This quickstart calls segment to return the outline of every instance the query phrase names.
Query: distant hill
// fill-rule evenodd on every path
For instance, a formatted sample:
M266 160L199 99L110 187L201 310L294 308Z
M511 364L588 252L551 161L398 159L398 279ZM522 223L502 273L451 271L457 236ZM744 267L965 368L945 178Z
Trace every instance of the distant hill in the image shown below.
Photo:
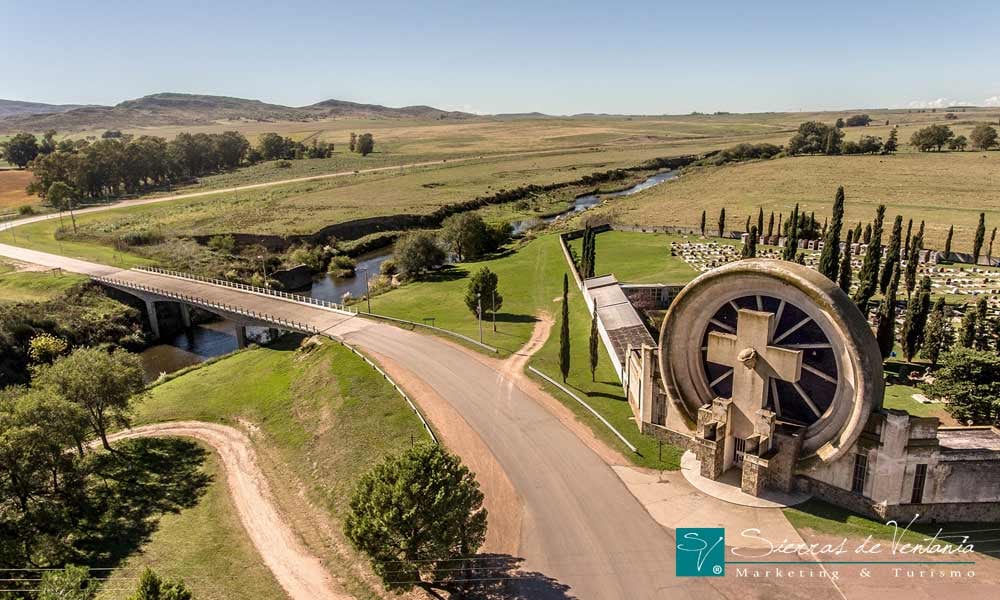
M308 121L331 118L382 118L463 119L477 116L467 113L442 110L427 106L413 106L394 108L372 104L363 104L332 99L301 107L289 107L255 100L221 96L169 93L160 93L122 102L113 107L101 106L73 107L57 113L48 112L0 114L0 132L25 131L41 132L50 129L66 132L100 129L126 129L147 127L200 125L229 121L233 122Z
M80 108L85 105L56 105L32 102L0 99L0 119L20 115L30 115L52 113L61 113Z

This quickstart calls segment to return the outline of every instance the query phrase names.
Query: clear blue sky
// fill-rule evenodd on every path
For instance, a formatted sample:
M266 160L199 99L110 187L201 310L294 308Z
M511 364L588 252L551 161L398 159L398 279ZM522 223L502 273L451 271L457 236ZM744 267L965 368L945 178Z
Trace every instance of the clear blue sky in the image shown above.
M1000 0L975 0L947 3L916 0L629 2L464 1L456 2L337 1L277 3L220 0L155 2L103 0L92 2L0 0L0 33L6 56L0 75L0 98L47 102L109 104L159 91L222 94L297 106L334 98L391 105L423 104L481 112L541 111L556 114L583 112L661 113L897 107L937 102L1000 103Z

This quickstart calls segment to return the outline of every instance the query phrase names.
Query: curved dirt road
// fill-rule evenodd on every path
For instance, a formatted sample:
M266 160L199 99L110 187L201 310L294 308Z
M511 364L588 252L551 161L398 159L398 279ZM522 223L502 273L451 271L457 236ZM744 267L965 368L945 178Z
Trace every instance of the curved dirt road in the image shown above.
M257 462L256 454L248 437L237 429L216 424L192 421L181 421L139 427L115 434L111 439L160 436L178 436L194 438L209 445L218 452L225 470L229 492L240 519L254 546L281 586L292 600L349 600L351 596L338 592L334 582L319 559L309 552L277 510L266 479Z

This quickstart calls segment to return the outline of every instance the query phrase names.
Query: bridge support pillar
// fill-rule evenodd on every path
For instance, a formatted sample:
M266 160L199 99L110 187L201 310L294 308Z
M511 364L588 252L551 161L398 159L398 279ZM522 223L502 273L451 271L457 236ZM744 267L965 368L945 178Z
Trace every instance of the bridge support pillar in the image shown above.
M156 301L148 299L145 302L146 309L151 331L154 339L160 339L160 331L156 307Z
M179 303L180 315L182 324L185 329L191 328L190 307L184 303Z
M247 345L246 330L246 326L237 324L235 330L236 337L238 348L242 349L246 347Z

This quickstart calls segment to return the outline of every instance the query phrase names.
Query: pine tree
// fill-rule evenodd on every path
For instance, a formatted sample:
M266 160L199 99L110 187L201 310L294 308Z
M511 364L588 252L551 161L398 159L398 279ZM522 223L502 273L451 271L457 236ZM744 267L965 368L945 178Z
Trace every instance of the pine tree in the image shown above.
M897 151L898 145L898 133L895 127L890 131L888 138L883 146L883 153L888 154L892 154Z
M850 293L850 288L852 280L852 269L851 258L852 260L851 248L854 233L851 229L848 234L845 251L843 252L838 277L838 283L841 289L846 293Z
M560 337L559 366L563 382L565 383L569 373L570 367L570 339L569 316L568 283L568 274L564 274L561 314Z
M975 346L977 330L977 312L971 307L966 310L961 322L958 335L958 344L965 348L972 348Z
M745 259L748 258L756 258L756 246L757 230L756 226L752 226L747 241L743 246L741 253L741 258Z
M763 235L764 227L764 222L763 208L759 206L759 210L757 218L757 231L759 235Z
M936 366L940 354L950 343L950 336L947 317L945 312L946 304L943 296L935 302L927 321L923 335L923 345L919 354L931 362L932 366Z
M845 199L843 186L839 186L837 190L833 207L832 223L827 230L824 240L824 246L819 261L818 271L832 281L837 282L839 273L840 262L839 258L840 248L840 237L843 221L844 205Z
M726 217L725 208L721 208L718 223L718 234L720 238L724 237L725 233L725 225Z
M589 342L589 365L592 376L592 381L596 381L596 369L598 365L599 352L599 348L598 344L599 340L599 334L597 322L597 310L595 309L592 318L591 328Z
M907 260L910 255L911 234L912 230L913 221L911 217L908 221L906 229L905 240L902 252L900 256Z
M858 287L854 295L853 300L862 312L866 316L868 303L878 288L878 277L882 251L881 240L885 209L885 205L878 205L875 220L871 226L870 242L867 247L861 268L858 274Z
M879 321L876 333L876 337L883 359L887 359L891 355L895 341L896 294L900 276L898 264L893 264L889 284L879 314Z
M902 330L901 340L904 357L907 362L911 362L920 349L923 339L925 327L930 309L930 295L931 283L930 278L925 276L922 281L920 291L910 297Z
M974 259L973 264L978 264L984 242L985 234L985 213L981 212L979 216L979 220L975 235L973 247L973 257Z
M942 258L946 261L950 261L952 242L954 230L953 224L949 229L946 239L943 252L944 257Z
M767 235L769 238L773 236L774 232L774 223L775 225L774 216L774 211L770 211L770 216L768 222Z
M794 261L798 250L798 212L798 204L796 204L791 217L788 222L789 224L789 232L786 241L783 254L783 260Z
M909 298L912 294L916 284L916 277L918 268L919 260L923 242L922 236L919 232L912 240L910 251L907 260L905 271L905 284L907 295Z
M883 266L881 273L879 285L879 290L884 294L889 283L892 269L897 268L900 264L901 233L902 231L902 217L897 215L895 219Z
M705 236L706 228L706 212L704 209L701 216L700 226L701 236L703 237Z

